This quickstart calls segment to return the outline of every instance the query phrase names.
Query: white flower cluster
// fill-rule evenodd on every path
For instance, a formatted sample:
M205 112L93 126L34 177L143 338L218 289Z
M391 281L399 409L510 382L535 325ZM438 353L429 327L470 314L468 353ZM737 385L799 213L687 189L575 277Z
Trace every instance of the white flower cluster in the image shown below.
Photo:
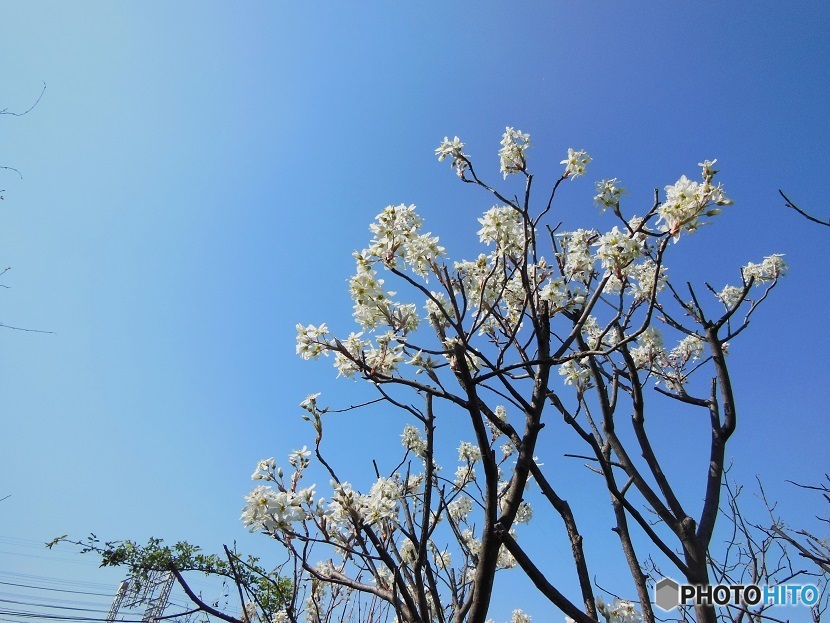
M511 325L517 325L521 323L521 317L525 310L525 306L528 301L529 294L526 288L520 271L515 271L512 276L505 282L501 283L503 290L501 294L500 308L508 321ZM528 263L527 270L531 279L531 289L537 281L540 274L539 267Z
M743 293L743 288L731 285L727 285L715 296L728 308L732 308L740 301Z
M649 368L665 351L663 347L663 338L659 331L656 327L648 327L637 339L638 346L630 350L631 357L638 368Z
M338 377L342 376L346 378L351 378L360 371L360 363L362 360L364 349L368 348L370 343L366 340L362 339L362 332L357 333L353 332L340 344L342 351L338 350L335 354L334 366L338 371Z
M643 623L643 615L637 611L632 603L625 600L615 599L612 604L606 604L600 597L596 597L596 604L598 612L603 615L608 623Z
M257 468L251 476L251 480L258 480L262 479L267 480L274 480L276 467L275 461L273 457L258 461Z
M559 374L564 377L564 383L575 387L580 392L588 388L590 384L591 374L590 370L587 366L587 358L583 358L578 361L574 359L567 361L559 366Z
M289 464L298 471L302 471L307 468L310 462L309 458L311 453L305 445L301 450L294 450L289 456Z
M755 287L770 283L787 274L788 267L781 254L774 254L764 258L759 265L751 262L742 268L742 278L746 285L752 279ZM744 288L727 285L715 296L722 302L724 306L731 309L739 302L744 292Z
M469 165L467 157L463 152L464 143L460 141L459 137L455 136L451 142L447 136L435 151L435 153L438 157L439 162L448 157L452 158L452 167L455 168L457 174L460 178L464 179L464 174Z
M271 619L271 623L289 623L290 619L288 614L285 609L281 609L274 613Z
M400 485L396 480L381 477L372 486L368 495L362 495L355 491L348 482L338 483L332 482L333 494L326 513L327 521L336 526L347 526L352 524L356 518L365 524L369 525L381 522L397 523L400 497Z
M482 309L490 309L496 302L500 294L499 280L493 276L498 268L490 262L488 256L481 253L475 261L466 260L455 262L454 267L461 281L468 298L475 308Z
M520 609L515 609L512 614L510 623L531 623L531 616L526 614Z
M372 486L368 495L361 498L362 504L362 513L365 523L373 524L383 520L397 520L400 494L400 486L394 479L380 477Z
M479 447L463 440L458 448L459 461L462 461L471 464L481 460L482 456Z
M448 550L444 550L440 551L437 550L433 553L433 557L436 568L444 570L448 570L451 566L452 562L451 554Z
M497 420L501 422L507 422L507 412L504 405L499 405L494 408L493 412ZM491 433L491 441L496 441L502 434L498 427L488 419L489 420L484 421Z
M379 279L370 262L366 261L365 257L355 253L357 268L356 274L349 279L349 291L354 304L354 316L356 321L366 329L373 329L380 325L387 319L389 304L388 296L395 296L393 291L387 295L383 290L384 279Z
M500 169L505 179L508 175L523 172L526 168L526 163L525 152L530 146L530 135L517 130L511 127L507 127L503 136L501 143L501 148L498 153L500 160Z
M564 278L556 276L549 279L539 291L539 299L548 302L549 307L548 311L551 316L562 310L572 310L584 304L587 291L577 282L566 283Z
M448 328L450 321L455 319L455 310L448 300L445 293L432 291L431 294L432 298L427 298L424 307L430 323L437 328Z
M637 339L638 346L630 351L631 357L638 368L646 370L653 374L671 391L682 392L687 379L686 369L689 364L702 359L705 353L705 345L703 340L696 335L690 335L681 340L674 348L667 352L663 345L663 339L656 327L649 327Z
M591 253L590 248L599 236L598 232L591 230L578 229L571 232L565 232L559 235L565 260L565 272L567 277L572 280L587 281L593 274L594 259Z
M524 524L529 523L532 518L533 514L533 510L529 503L522 501L519 506L517 510L516 517L515 521L520 524Z
M662 291L665 287L667 279L665 274L666 268L661 264L658 271L657 264L649 258L638 264L632 264L626 271L628 279L635 301L647 301L651 296L653 291L656 293Z
M569 147L567 158L561 161L560 164L566 164L566 169L563 176L572 179L585 174L586 168L592 159L584 150L575 150Z
M295 493L290 491L274 491L271 487L259 485L246 498L246 503L241 516L244 525L249 527L251 532L261 530L272 533L292 530L293 523L303 521L313 511L311 507L313 502L314 485Z
M364 253L369 257L379 259L388 266L399 266L397 261L400 257L417 275L425 277L436 258L444 254L446 250L438 244L440 238L420 233L424 220L417 214L415 206L401 204L396 206L389 205L376 217L375 222L370 225L370 230L374 236Z
M692 233L704 224L700 219L705 216L713 216L720 214L721 210L712 206L723 206L732 204L732 200L725 195L721 183L716 186L711 184L712 179L717 172L712 169L712 165L717 161L705 161L699 164L703 170L703 183L692 182L684 175L673 185L665 186L666 200L658 209L659 218L658 222L660 230L669 233L676 242L682 231Z
M597 256L600 260L603 267L611 273L618 275L642 255L642 244L628 233L620 232L616 226L609 232L603 234L593 246L598 247Z
M603 180L596 182L597 193L594 199L595 204L603 211L608 207L615 211L619 210L620 197L627 192L624 188L616 186L619 181L615 178L608 180Z
M466 464L458 467L455 472L454 485L458 490L463 489L466 485L475 481L476 477L476 473L472 464Z
M745 282L753 279L756 286L773 281L779 277L785 276L788 269L787 265L783 259L783 255L779 254L774 254L764 258L760 264L748 263L742 270Z
M318 358L322 354L327 355L328 343L326 337L329 331L325 323L315 326L310 324L306 326L299 323L296 325L297 335L296 353L306 360Z
M697 335L691 335L684 338L669 354L669 359L677 362L681 362L695 361L701 359L704 353L704 342Z
M448 512L452 520L457 523L465 521L467 517L473 508L472 501L467 497L462 495L457 498L448 504Z
M402 445L407 449L411 451L416 455L422 458L426 456L427 446L427 441L421 435L417 428L411 425L406 425L402 435Z
M475 537L473 530L466 529L461 532L461 540L474 559L477 558L481 552L482 544L480 540ZM516 567L517 562L503 544L499 549L497 557L497 569L510 569ZM473 576L475 572L475 567L470 566L467 570L468 576ZM509 532L515 539L515 532L512 528Z
M513 256L524 253L525 235L519 212L510 206L494 206L486 212L478 220L482 227L477 233L480 241L488 245L494 243L500 253Z
M615 345L617 342L617 335L613 330L605 331L605 328L600 327L596 317L590 315L582 326L583 334L587 339L587 343L590 348L596 350L606 347Z

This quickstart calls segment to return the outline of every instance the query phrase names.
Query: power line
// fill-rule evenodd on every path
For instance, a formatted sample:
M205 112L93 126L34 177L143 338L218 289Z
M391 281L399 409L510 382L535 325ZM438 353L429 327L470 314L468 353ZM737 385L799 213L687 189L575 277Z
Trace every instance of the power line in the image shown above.
M5 577L17 580L31 582L72 586L103 590L112 590L112 584L108 583L80 581L76 580L71 580L53 577L34 575L10 571L6 571L0 570L0 577Z
M42 590L67 593L101 596L111 598L113 593L100 593L78 590L64 589L30 585L17 583L0 581L0 585L5 585Z
M18 616L30 619L37 619L54 620L99 623L106 623L107 619L103 618L76 616L65 616L48 614L25 611L17 611L0 609L0 615L13 616ZM118 619L118 623L143 623L141 619Z
M13 604L48 608L91 612L104 613L108 612L107 610L75 607L63 605L57 605L36 603L5 599L0 598L0 602Z

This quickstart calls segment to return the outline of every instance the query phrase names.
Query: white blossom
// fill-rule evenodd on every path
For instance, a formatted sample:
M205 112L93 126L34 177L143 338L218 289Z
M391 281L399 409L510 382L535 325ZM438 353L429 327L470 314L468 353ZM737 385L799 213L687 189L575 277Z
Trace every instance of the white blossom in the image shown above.
M317 406L316 402L321 394L319 391L318 393L310 394L301 402L299 406L305 410L312 414L317 412Z
M466 520L467 515L471 512L473 507L471 499L462 495L457 498L448 504L448 512L451 518L457 523Z
M774 280L787 274L788 267L781 254L774 254L764 258L760 264L748 263L742 270L744 280L748 282L750 279L754 279L754 284L757 286Z
M494 408L493 413L496 419L501 422L507 422L507 412L504 405L499 405ZM484 421L491 433L491 440L494 441L499 438L502 434L498 427L488 419Z
M452 563L451 560L452 560L450 552L447 549L442 551L435 551L433 555L435 564L438 569L449 569Z
M321 354L328 355L328 344L326 338L328 333L328 329L325 323L315 326L310 324L306 326L298 323L296 326L297 334L297 338L296 353L306 360L315 359Z
M352 513L359 513L361 504L360 501L360 495L351 487L350 483L346 482L339 483L333 482L332 487L333 491L331 500L328 506L328 511L326 515L333 523L342 525L351 522L352 518Z
M732 308L740 301L743 293L743 288L731 285L727 285L715 296L728 308Z
M488 244L494 243L500 252L509 255L515 255L524 252L525 235L519 212L510 206L495 206L485 212L483 217L478 219L482 227L477 233L481 242Z
M638 346L630 350L631 357L638 368L646 368L659 357L665 354L663 347L663 339L659 331L656 327L648 327L637 339Z
M587 358L582 358L578 361L574 359L565 362L559 366L559 374L565 377L564 383L575 387L580 390L586 389L590 381L591 375L590 369L586 366Z
M532 518L533 512L532 508L528 502L522 501L519 506L517 510L516 517L515 521L520 524L529 523Z
M609 232L603 234L593 246L598 247L597 254L604 268L610 271L620 271L626 268L642 255L642 244L626 232L620 232L616 226Z
M609 207L614 210L618 210L621 195L627 192L624 188L616 186L618 180L615 178L608 180L604 180L596 182L597 193L594 199L595 204L600 207L602 211Z
M350 378L360 371L360 363L363 359L363 352L369 345L368 341L362 339L362 332L358 333L352 332L347 339L342 342L341 346L345 352L339 351L335 353L334 367L338 370L338 377L342 376Z
M257 468L251 476L252 480L266 479L265 480L273 479L273 474L276 467L275 461L273 457L267 459L261 460L257 463Z
M377 575L376 582L384 587L391 587L394 581L394 574L387 567L378 565L377 568Z
M613 604L607 604L598 596L596 600L597 609L606 619L608 623L643 623L643 616L635 608L631 602L623 600L615 599Z
M531 616L526 614L520 609L515 609L512 614L510 623L531 623Z
M398 512L398 504L400 496L399 484L393 479L380 477L373 485L370 490L369 494L361 499L362 511L363 518L368 524L372 524L382 520L396 520Z
M369 370L370 374L384 375L388 376L397 369L398 365L404 360L403 351L403 344L397 341L397 338L393 332L389 331L384 334L376 337L376 345L371 344L363 352L363 357L365 365Z
M699 360L702 356L704 351L704 343L702 339L695 335L690 335L683 339L669 354L670 360L686 363L686 362Z
M658 223L661 231L669 233L676 241L679 237L681 232L686 231L692 233L702 225L701 218L705 216L714 216L720 213L720 209L711 207L715 205L720 206L731 205L732 201L725 194L721 185L713 186L710 181L716 172L710 167L715 161L700 163L703 168L703 183L698 183L690 180L684 175L673 185L665 186L666 200L657 210L659 217Z
M424 305L430 324L437 328L448 328L450 325L450 321L455 319L455 312L453 307L447 299L447 296L442 292L431 292L432 298L427 298Z
M400 204L396 206L389 205L376 217L375 222L370 225L370 231L375 235L362 255L366 258L377 258L389 267L396 267L400 258L418 275L425 277L435 259L444 254L445 249L438 244L439 239L428 233L421 235L420 231L424 220L417 214L415 205Z
M526 165L525 151L530 147L530 135L517 130L511 127L507 127L503 136L499 152L500 162L500 169L505 179L509 174L513 174L525 171Z
M448 157L452 158L451 166L455 169L458 176L464 178L464 173L468 166L467 156L463 152L464 143L460 141L459 137L455 136L451 142L446 136L435 152L438 157L439 162Z
M475 480L475 469L469 464L467 465L460 466L456 469L454 483L457 489L462 489L467 484Z
M266 486L257 486L246 498L246 503L241 518L244 524L249 527L251 531L262 530L272 532L290 530L293 523L305 519L306 514L302 507L303 503L313 499L313 485L308 489L296 494L288 491L276 491Z
M422 458L426 456L427 446L427 441L421 436L419 431L413 425L406 425L402 435L402 445L413 453Z
M311 453L306 446L303 446L301 450L294 450L289 456L289 464L296 468L301 470L308 466Z
M403 561L410 564L414 564L416 562L418 553L415 545L409 538L405 538L399 548L399 553Z
M289 623L290 620L287 611L284 609L280 609L274 613L271 619L271 623Z
M586 168L592 159L590 157L584 150L577 151L569 147L567 158L561 161L560 164L565 164L566 166L564 177L574 178L585 174Z
M564 278L560 276L556 276L549 279L539 290L539 299L548 303L548 312L551 316L563 310L571 310L583 304L585 300L585 290L577 283L567 283Z
M577 230L560 234L565 260L565 273L568 278L582 281L586 281L592 276L594 259L589 248L600 235L594 230L577 229Z
M474 463L481 460L481 452L478 446L468 443L470 442L462 441L458 448L459 461L464 461L468 463Z
M481 253L474 262L468 260L456 262L454 266L469 301L475 308L488 309L495 305L501 291L497 266L491 263L489 257Z
M637 264L632 264L626 271L635 301L648 301L652 295L652 290L656 294L664 289L667 279L665 274L666 270L665 266L661 264L658 271L657 265L652 259L648 258L645 261ZM655 287L655 279L657 283Z
M388 307L388 297L393 296L395 292L385 294L382 287L385 280L378 278L375 270L371 267L371 263L362 255L356 253L357 265L357 272L349 280L349 289L354 305L354 316L356 321L366 329L372 329L383 323L386 318L386 311Z

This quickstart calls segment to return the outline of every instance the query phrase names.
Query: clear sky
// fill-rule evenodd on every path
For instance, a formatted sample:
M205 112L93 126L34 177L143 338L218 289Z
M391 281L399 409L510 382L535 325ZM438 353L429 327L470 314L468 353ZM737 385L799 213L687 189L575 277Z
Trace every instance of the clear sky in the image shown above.
M722 180L735 203L713 226L696 233L674 274L718 287L737 280L739 265L783 252L792 270L731 350L741 421L730 447L737 477L750 485L757 473L796 519L818 511L784 480L815 482L828 470L827 255L830 233L784 208L777 188L822 218L830 216L824 186L830 174L830 5L822 2L562 2L344 3L264 1L236 2L58 2L7 0L0 8L0 110L25 111L47 84L40 104L24 117L0 116L0 163L21 172L0 171L0 265L12 267L3 277L1 323L54 332L50 335L0 329L0 406L0 499L0 536L26 543L94 532L103 538L186 538L214 552L234 540L275 560L282 556L245 531L238 518L256 460L273 455L279 460L313 439L296 406L308 393L323 390L329 405L351 405L366 393L358 384L336 379L329 363L307 364L294 355L295 324L327 322L340 335L353 329L346 279L354 268L350 253L367 245L369 221L389 203L415 203L455 260L478 253L475 218L492 205L488 197L461 183L432 152L444 136L460 135L488 180L499 181L497 151L505 125L532 134L531 168L553 180L568 147L585 148L594 159L585 179L570 183L558 206L567 227L600 225L592 200L594 180L618 176L629 190L627 206L650 205L652 189L699 174L698 161L717 158ZM398 449L403 418L375 412L334 425L343 445L328 447L336 463L353 463L356 484L370 473L369 455ZM98 571L94 565L53 562L48 554L24 555L0 546L0 572L110 583L114 592L121 575ZM498 603L497 618L520 606L544 622L551 611L530 587L520 603ZM610 519L602 514L596 528L607 531Z

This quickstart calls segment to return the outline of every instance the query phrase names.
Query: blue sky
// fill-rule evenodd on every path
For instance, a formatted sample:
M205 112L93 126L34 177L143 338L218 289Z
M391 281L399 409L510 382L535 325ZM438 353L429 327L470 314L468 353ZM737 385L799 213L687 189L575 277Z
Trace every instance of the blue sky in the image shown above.
M294 355L295 323L325 321L341 335L353 329L346 280L353 268L351 253L369 241L368 224L386 204L415 203L455 260L478 253L475 218L492 205L487 197L460 183L432 152L444 136L460 135L485 177L498 182L498 143L506 125L532 133L530 161L542 180L553 180L568 147L585 148L594 159L585 179L569 183L558 203L566 228L602 224L591 201L594 180L618 176L629 190L627 206L650 205L652 189L698 173L697 162L716 157L733 206L713 226L696 233L674 274L718 287L736 280L739 265L783 252L792 269L731 353L742 420L730 449L737 477L749 484L757 473L797 518L818 512L784 480L817 481L827 469L828 330L827 232L784 209L777 188L820 217L828 217L823 182L828 177L830 10L825 3L532 3L366 4L261 2L81 3L8 1L2 9L0 108L26 110L47 83L40 105L24 117L0 116L1 163L23 173L0 171L0 263L5 266L2 323L55 332L51 335L0 330L0 385L5 426L0 454L0 498L0 536L45 541L59 534L192 540L215 552L231 540L267 555L267 542L248 536L237 518L257 459L283 456L313 439L296 406L308 393L321 390L332 405L352 404L367 394L358 384L336 379L328 364L305 364ZM372 469L351 447L397 448L402 418L373 413L332 424L343 445L330 447L336 462L353 464L356 483ZM66 571L45 558L0 556L0 570L55 576ZM521 606L545 621L546 605L528 587L525 604L501 603L504 613ZM93 581L115 577L82 564L72 576Z

